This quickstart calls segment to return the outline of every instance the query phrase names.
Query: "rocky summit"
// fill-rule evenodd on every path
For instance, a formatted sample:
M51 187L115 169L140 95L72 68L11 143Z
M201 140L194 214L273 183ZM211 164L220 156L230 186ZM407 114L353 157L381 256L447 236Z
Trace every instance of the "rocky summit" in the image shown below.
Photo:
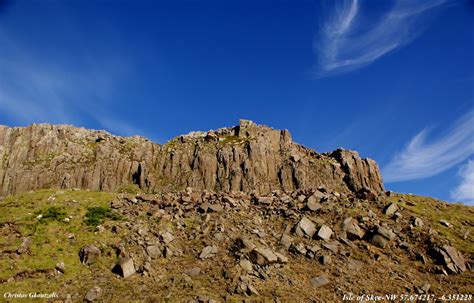
M173 139L161 146L141 137L117 137L103 131L95 131L63 125L42 124L19 128L0 127L0 195L13 194L43 188L77 188L106 191L115 191L124 185L135 184L144 191L153 192L184 189L188 187L218 191L257 191L265 194L275 190L290 191L300 189L304 190L324 186L328 191L349 192L367 191L379 193L384 189L377 164L372 159L363 159L355 152L340 149L323 155L293 142L288 130L277 130L241 119L238 126L203 132L193 132Z
M341 149L322 154L293 142L289 131L273 129L242 119L238 126L205 132L195 132L175 138L161 146L141 137L117 137L103 131L95 131L60 125L34 125L23 128L0 127L0 191L0 291L5 302L18 302L21 294L37 294L35 301L56 302L329 302L354 301L472 301L474 277L473 207L448 203L430 198L385 191L377 164L373 160L360 158L356 152Z

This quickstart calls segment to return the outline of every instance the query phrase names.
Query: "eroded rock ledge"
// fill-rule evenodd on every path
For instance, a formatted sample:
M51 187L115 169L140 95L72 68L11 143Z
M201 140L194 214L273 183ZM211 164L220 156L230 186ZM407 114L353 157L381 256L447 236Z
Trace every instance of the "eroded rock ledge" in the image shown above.
M0 125L0 196L42 188L81 188L95 190L114 191L121 187L132 183L149 192L183 189L189 187L218 191L237 191L266 193L275 190L288 191L323 187L328 191L347 192L380 193L384 189L377 163L370 159L362 159L356 152L340 149L330 153L322 154L293 142L288 130L278 130L241 119L238 126L203 132L195 132L174 138L164 145L156 144L142 137L124 137L114 136L104 131L88 130L67 125L34 124L27 127L10 128Z

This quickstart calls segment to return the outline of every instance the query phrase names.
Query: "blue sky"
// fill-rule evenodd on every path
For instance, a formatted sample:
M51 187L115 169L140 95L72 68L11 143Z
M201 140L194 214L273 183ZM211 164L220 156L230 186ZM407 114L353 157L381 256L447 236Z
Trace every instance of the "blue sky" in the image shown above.
M236 124L241 117L277 128L288 128L297 142L325 153L340 146L359 151L362 156L377 160L382 169L387 189L428 195L451 201L474 202L474 2L467 0L405 0L249 1L148 1L0 0L0 124L19 126L42 122L71 124L96 129L104 129L119 135L144 135L161 144L174 136L194 130L207 130Z

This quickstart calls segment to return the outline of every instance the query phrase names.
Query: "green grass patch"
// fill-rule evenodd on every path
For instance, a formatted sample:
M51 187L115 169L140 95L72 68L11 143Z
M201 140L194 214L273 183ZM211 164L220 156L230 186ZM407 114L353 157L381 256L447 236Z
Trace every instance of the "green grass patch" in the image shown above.
M140 187L136 184L129 184L124 186L123 186L118 189L118 193L123 193L132 194L134 195L140 193L141 191Z
M117 220L121 220L122 216L121 215L117 213L112 211L109 207L91 207L90 209L89 207L85 216L84 223L89 226L97 226L103 223L106 219Z
M429 223L440 235L445 237L450 241L453 246L462 251L469 254L474 254L474 241L469 239L464 239L464 234L470 230L468 237L472 237L474 233L474 207L472 207L457 203L448 203L433 198L421 196L404 194L398 194L390 197L390 201L402 206L406 209L413 213L413 215L422 218L425 223ZM446 220L453 226L449 227L440 224L440 220Z
M61 207L53 206L48 208L43 212L41 212L42 217L39 219L40 223L47 223L51 221L54 221L63 222L67 215L63 208Z
M221 137L219 139L219 143L220 145L235 144L242 144L251 140L252 139L251 137L241 138L237 136L233 135L229 135L231 136Z
M113 275L110 271L110 266L117 260L109 245L119 242L122 235L113 234L109 229L99 233L83 223L87 213L100 214L105 214L105 219L116 218L116 214L107 210L109 204L116 194L83 190L67 190L47 189L11 196L0 202L0 223L6 223L13 224L13 229L20 233L22 237L16 237L14 233L5 233L0 236L0 246L2 251L18 249L25 236L31 237L32 241L28 253L17 256L14 260L0 253L0 279L4 280L24 272L35 272L53 269L58 262L65 262L66 273L51 279L44 274L36 274L36 278L27 278L7 283L0 283L0 293L7 292L50 292L55 291L62 295L78 292L83 295L92 285L95 272L105 273L109 279L113 279ZM104 253L96 264L89 267L81 264L78 254L81 248L90 244L94 244L104 249ZM48 224L42 224L41 219L37 219L37 214L42 214ZM62 221L65 216L72 218L67 224ZM89 208L99 210L90 212ZM127 229L123 229L122 233L127 233ZM128 281L117 281L122 284Z

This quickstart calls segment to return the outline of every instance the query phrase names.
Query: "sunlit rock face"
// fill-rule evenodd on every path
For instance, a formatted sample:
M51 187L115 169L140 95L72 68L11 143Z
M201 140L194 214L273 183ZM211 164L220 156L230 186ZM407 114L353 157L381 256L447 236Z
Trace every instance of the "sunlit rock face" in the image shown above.
M289 131L273 129L247 120L240 120L239 125L205 132L194 132L174 138L164 145L156 144L143 137L121 137L112 135L104 131L91 130L65 125L36 124L26 127L11 128L0 125L0 196L42 188L79 188L95 190L113 191L130 184L135 184L146 191L153 192L182 189L188 187L218 191L236 191L268 193L274 190L288 191L323 187L328 191L346 193L364 190L379 193L384 190L378 166L372 159L361 159L356 152L339 149L331 153L322 154L293 142Z

